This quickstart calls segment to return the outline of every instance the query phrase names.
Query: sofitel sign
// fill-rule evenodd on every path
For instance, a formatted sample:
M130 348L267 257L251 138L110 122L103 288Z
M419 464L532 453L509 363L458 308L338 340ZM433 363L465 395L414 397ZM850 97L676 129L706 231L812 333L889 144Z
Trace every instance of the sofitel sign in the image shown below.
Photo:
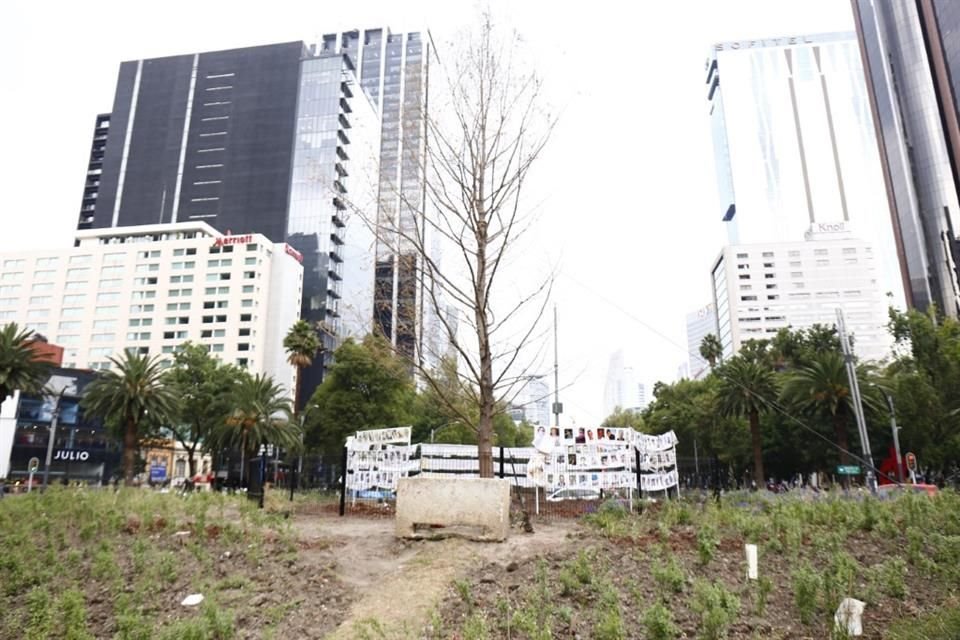
M768 47L777 47L810 44L820 41L809 36L801 36L799 37L785 37L746 41L740 41L715 44L714 49L716 51L735 50Z
M234 236L224 236L216 238L214 245L216 247L220 247L228 245L233 245L246 244L252 242L253 238L252 234L246 234L248 235Z

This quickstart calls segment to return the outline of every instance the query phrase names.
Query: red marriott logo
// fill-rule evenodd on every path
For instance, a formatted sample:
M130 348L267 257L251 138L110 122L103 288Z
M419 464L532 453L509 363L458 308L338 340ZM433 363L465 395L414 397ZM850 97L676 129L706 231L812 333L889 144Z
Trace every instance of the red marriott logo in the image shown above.
M248 235L236 236L224 236L216 238L214 246L219 247L229 245L246 244L252 242L253 238L252 234L246 234Z

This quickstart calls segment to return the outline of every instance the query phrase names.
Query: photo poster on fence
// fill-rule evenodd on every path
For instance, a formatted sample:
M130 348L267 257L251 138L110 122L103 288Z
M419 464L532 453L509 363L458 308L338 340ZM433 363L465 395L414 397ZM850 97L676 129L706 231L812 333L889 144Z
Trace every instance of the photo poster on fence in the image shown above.
M659 435L637 434L635 441L636 448L639 453L640 465L640 489L644 492L662 491L666 494L669 488L676 486L679 495L679 479L676 464L676 446L678 440L673 430Z
M398 478L407 476L415 462L411 463L413 449L410 444L411 434L411 426L386 429L359 431L347 439L347 466L346 485L347 489L355 492L380 489L395 491Z
M551 491L567 488L582 488L609 489L634 487L637 481L632 468L634 458L632 429L538 427L534 439L534 452L527 466L527 475L534 483Z

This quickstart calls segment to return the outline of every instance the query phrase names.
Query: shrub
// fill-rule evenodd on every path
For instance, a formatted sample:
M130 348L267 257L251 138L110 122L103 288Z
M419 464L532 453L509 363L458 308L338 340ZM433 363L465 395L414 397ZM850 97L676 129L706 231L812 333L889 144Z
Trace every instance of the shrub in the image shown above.
M810 567L809 563L806 563L793 573L792 582L794 597L794 601L799 613L801 622L806 625L811 623L817 610L817 599L821 586L821 579L819 574Z
M698 557L701 565L707 565L715 556L716 550L719 545L719 542L716 531L712 526L707 525L700 528L697 533L697 543Z
M727 631L736 618L740 608L740 599L718 582L712 583L699 579L694 586L694 600L691 608L700 616L700 637L704 640L718 640L727 636Z
M648 640L670 640L679 636L680 630L674 622L670 610L661 603L656 603L645 611L642 618L642 623L647 635Z
M757 582L757 592L756 611L758 616L763 616L769 596L773 589L773 583L767 576L761 576Z
M655 561L652 566L651 573L654 579L664 596L675 593L682 593L686 580L686 576L681 565L674 556L670 555L665 562Z

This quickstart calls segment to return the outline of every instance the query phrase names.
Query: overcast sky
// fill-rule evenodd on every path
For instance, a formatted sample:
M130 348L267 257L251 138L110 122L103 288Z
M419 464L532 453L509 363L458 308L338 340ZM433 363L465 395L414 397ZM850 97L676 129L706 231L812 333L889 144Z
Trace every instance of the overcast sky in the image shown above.
M846 0L710 0L631 3L597 0L587 3L525 2L490 2L496 21L517 30L544 80L551 103L563 111L560 123L537 173L542 209L535 244L547 263L558 263L561 271L554 293L560 316L560 377L566 413L562 423L592 424L601 420L606 365L612 351L625 348L648 391L657 379L672 381L685 358L685 315L710 301L709 268L724 241L716 203L712 145L708 128L704 64L713 42L852 30L850 7ZM120 61L296 40L314 41L323 33L385 25L396 31L429 28L439 44L448 41L476 17L476 4L459 0L288 2L199 1L56 3L5 0L0 8L0 67L6 147L0 163L3 197L0 251L72 245L95 115L110 110Z

